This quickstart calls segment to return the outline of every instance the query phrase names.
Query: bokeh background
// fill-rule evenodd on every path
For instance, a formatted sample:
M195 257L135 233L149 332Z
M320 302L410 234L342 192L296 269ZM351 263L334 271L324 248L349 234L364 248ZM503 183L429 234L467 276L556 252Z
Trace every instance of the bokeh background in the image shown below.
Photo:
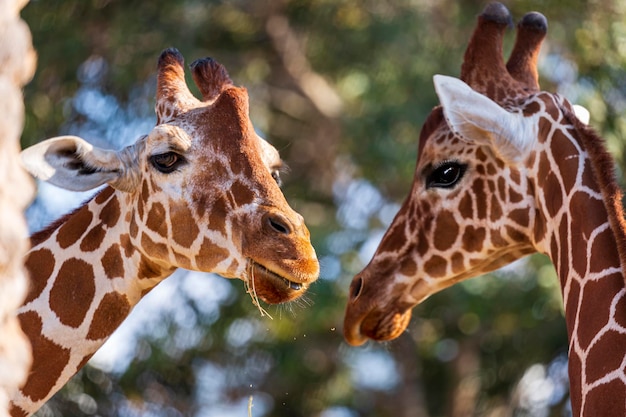
M366 264L410 187L421 124L437 101L432 84L433 74L459 75L463 52L484 1L420 0L239 0L229 1L31 0L21 14L31 28L39 59L36 76L24 91L27 114L22 146L61 134L77 134L102 147L121 148L153 128L156 59L164 48L174 46L190 61L209 55L225 65L236 84L247 86L251 100L251 116L258 132L278 148L290 168L282 188L291 205L305 216L322 266L321 277L303 300L267 309L274 319L260 316L240 281L181 270L154 289L135 309L128 320L83 370L37 414L42 416L290 416L350 417L365 416L568 416L567 343L560 292L553 267L545 257L536 254L496 273L461 283L434 296L416 308L409 328L397 341L354 348L342 341L343 315L349 281ZM626 1L611 0L505 1L517 21L526 11L539 10L549 19L549 33L539 62L542 88L557 92L590 109L592 124L601 132L618 163L619 180L625 160L626 118ZM38 196L27 214L33 231L90 197L39 184ZM509 51L514 37L511 32L504 50Z

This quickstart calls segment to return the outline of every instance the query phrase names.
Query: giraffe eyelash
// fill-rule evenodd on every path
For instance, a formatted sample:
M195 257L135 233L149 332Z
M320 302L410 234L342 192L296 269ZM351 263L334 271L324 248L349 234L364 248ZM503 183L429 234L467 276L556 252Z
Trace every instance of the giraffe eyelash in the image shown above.
M153 167L162 173L167 174L171 173L177 170L186 163L186 159L178 153L171 151L158 154L152 155L149 159Z
M272 170L271 173L271 174L272 177L280 188L282 185L282 180L281 175L280 177L281 171L279 170Z
M453 188L461 179L464 175L467 169L467 165L455 160L447 160L433 166L426 170L425 176L427 189L434 188L442 188L446 189Z
M272 177L276 182L279 187L282 187L283 183L281 176L283 174L290 172L290 167L281 161L281 163L277 165L270 168L270 172Z

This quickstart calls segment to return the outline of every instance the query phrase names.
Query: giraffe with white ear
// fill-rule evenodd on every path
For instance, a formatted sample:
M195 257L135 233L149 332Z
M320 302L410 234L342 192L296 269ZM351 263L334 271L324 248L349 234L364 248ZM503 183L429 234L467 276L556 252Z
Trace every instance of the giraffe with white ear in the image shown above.
M157 126L133 145L119 151L100 149L77 137L67 136L51 139L23 151L23 163L36 177L71 190L86 190L105 185L91 200L31 237L32 248L24 262L33 282L18 317L33 346L33 363L27 381L13 400L11 412L13 416L26 416L34 412L78 371L119 325L142 297L177 268L218 273L225 277L243 279L255 302L281 303L300 297L319 275L319 264L302 217L290 208L277 183L281 162L277 151L255 133L248 114L248 96L246 90L233 85L224 67L210 58L195 61L191 66L194 80L202 94L202 100L196 99L189 91L184 79L183 58L177 50L167 49L159 57L156 102Z
M465 53L460 79L436 75L433 82L441 104L430 113L420 133L418 157L412 188L403 205L384 236L371 262L352 280L343 331L348 342L357 346L368 339L387 340L396 338L408 327L412 308L431 295L458 282L487 273L534 252L546 254L554 263L561 285L569 342L569 371L572 411L575 416L625 416L626 408L626 223L611 158L601 138L587 126L588 113L574 107L564 97L539 90L536 64L540 45L547 32L547 21L540 13L529 13L519 22L516 43L506 65L502 57L502 40L511 17L504 5L492 2L483 12Z

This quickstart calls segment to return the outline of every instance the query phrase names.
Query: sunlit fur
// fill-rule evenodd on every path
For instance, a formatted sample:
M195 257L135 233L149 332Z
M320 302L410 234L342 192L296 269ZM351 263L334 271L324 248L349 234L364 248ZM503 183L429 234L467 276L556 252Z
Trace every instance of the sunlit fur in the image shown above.
M478 19L478 24L466 51L460 80L452 81L438 91L443 106L432 110L420 134L419 153L412 189L383 238L370 263L353 279L344 322L344 334L349 344L358 345L370 340L389 340L400 336L408 325L412 308L434 293L458 282L493 270L536 251L548 255L554 264L561 284L569 344L570 399L574 416L603 416L626 415L626 290L624 276L626 253L626 224L621 203L622 196L614 176L613 162L600 137L574 114L572 105L559 95L538 91L536 57L547 27L546 19L536 13L527 14L518 25L518 34L511 58L506 66L502 58L502 38L511 16L503 5L492 2ZM454 161L467 167L464 174L453 186L429 188L425 180L433 169L446 161Z
M303 218L289 206L276 181L276 173L282 165L277 151L257 135L249 118L247 91L233 85L224 67L208 57L191 64L194 79L204 99L197 100L190 92L185 81L183 59L178 51L170 49L163 52L158 63L156 109L158 125L134 144L120 151L95 148L80 138L68 136L44 141L24 151L22 158L34 174L59 186L76 190L108 185L82 206L32 237L32 248L24 262L31 277L31 288L23 305L18 311L20 322L33 347L33 363L27 381L14 398L11 412L13 416L23 416L34 412L78 371L121 323L142 297L179 267L244 280L254 303L265 316L261 302L280 303L295 299L304 293L319 275L319 264Z

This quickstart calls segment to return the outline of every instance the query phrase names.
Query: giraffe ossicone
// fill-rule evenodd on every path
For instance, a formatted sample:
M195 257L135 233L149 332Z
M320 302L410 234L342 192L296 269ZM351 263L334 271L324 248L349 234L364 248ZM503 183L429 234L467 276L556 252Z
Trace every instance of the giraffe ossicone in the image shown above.
M28 379L12 402L12 416L24 416L33 413L73 375L78 371L121 323L141 297L178 268L217 273L225 277L243 279L256 305L260 299L273 304L292 300L303 294L319 275L319 264L303 218L289 206L277 183L282 163L276 149L256 134L248 115L248 97L245 89L233 85L224 67L210 58L195 61L191 66L194 81L203 95L200 101L190 93L184 78L183 58L176 49L166 49L158 60L156 106L157 126L134 144L119 151L100 149L75 136L64 136L44 141L23 151L22 158L27 169L35 176L69 190L86 190L105 185L91 200L31 237L32 248L24 261L32 282L27 298L18 312L20 322L33 347L33 362Z
M614 177L614 164L601 139L588 125L589 114L560 96L539 90L536 62L548 27L545 17L535 12L525 15L517 26L517 37L508 63L502 57L502 39L511 19L507 8L497 3L486 6L466 50L460 80L438 75L433 79L441 105L431 111L421 130L413 186L368 265L353 278L344 321L344 336L352 346L371 340L391 340L401 335L409 324L412 308L431 295L454 284L494 270L536 251L548 255L556 267L562 290L569 341L570 398L575 416L603 416L626 415L626 289L625 285L626 249L626 224L621 203L621 192Z

